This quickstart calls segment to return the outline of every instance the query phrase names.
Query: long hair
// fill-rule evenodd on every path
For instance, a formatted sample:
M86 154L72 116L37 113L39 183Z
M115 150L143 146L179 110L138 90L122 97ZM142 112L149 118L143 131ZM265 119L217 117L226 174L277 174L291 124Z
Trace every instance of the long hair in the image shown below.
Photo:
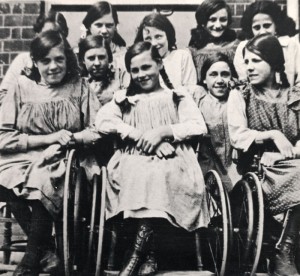
M162 60L157 48L153 47L151 43L146 41L142 41L134 44L130 47L128 49L125 55L125 65L128 72L130 73L131 60L136 56L146 51L150 51L151 55L151 58L158 63L161 62L162 64ZM130 83L127 89L127 95L130 96L139 93L140 88L136 86L136 85L131 79ZM167 87L170 89L174 89L174 88L167 75L164 68L160 69L160 74Z
M142 41L143 41L143 31L145 27L153 27L162 31L166 33L167 38L168 42L168 49L171 51L177 48L176 45L176 39L175 30L172 24L167 17L158 13L153 13L144 17L139 27L138 26L138 31L136 36L134 42L135 43Z
M228 16L228 27L224 32L221 37L216 39L216 41L225 42L230 42L236 40L236 34L234 30L229 29L229 27L232 22L232 16L230 8L225 1L221 0L206 0L199 5L196 11L195 16L197 23L197 27L191 30L191 38L189 44L189 46L193 47L197 49L200 49L206 46L211 38L210 34L207 31L204 27L207 23L210 16L220 10L224 8L226 9Z
M47 56L51 49L59 45L63 44L64 51L66 58L66 74L62 82L66 82L70 81L79 77L79 69L76 57L73 51L65 37L58 31L53 30L49 30L39 34L37 37L32 40L30 48L30 54L33 61L37 62ZM33 80L40 81L41 77L38 68L34 65L31 73L28 77Z
M49 14L41 13L38 17L35 24L33 25L33 29L35 32L36 33L40 33L42 30L45 24L45 23L49 22L54 24L56 28L54 29L60 31L66 38L68 35L69 31L66 19L65 18L62 14L53 10L51 10L47 13Z
M266 62L267 62L274 71L280 73L281 82L283 87L288 87L290 86L285 73L285 61L283 52L282 47L276 37L270 34L261 34L253 38L248 42L243 50L243 56L245 56L245 49L257 55Z
M238 78L235 68L231 59L225 54L220 52L215 52L217 53L213 53L208 57L206 58L201 69L200 77L201 75L200 85L206 88L207 90L207 85L203 82L205 81L207 72L214 63L219 62L223 62L227 63L229 67L231 72L231 76L234 78Z
M291 36L296 34L295 26L292 19L288 17L284 12L282 12L278 4L274 2L265 0L263 1L257 1L251 4L245 11L241 20L242 36L250 40L254 35L252 31L252 22L255 15L260 13L269 15L273 21L275 25L276 32L278 36L282 36L287 35Z
M105 1L100 1L91 6L82 22L85 27L88 31L88 36L90 33L90 28L92 24L92 23L101 18L105 15L109 14L113 14L112 15L115 25L119 24L118 16L116 10L109 2ZM112 42L119 46L126 46L126 42L124 40L117 31L116 31L113 38L112 37Z

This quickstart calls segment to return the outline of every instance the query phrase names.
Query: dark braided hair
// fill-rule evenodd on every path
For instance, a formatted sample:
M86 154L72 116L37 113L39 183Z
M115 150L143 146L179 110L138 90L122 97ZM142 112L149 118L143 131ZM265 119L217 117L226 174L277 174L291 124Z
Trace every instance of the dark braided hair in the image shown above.
M156 62L161 64L162 60L157 48L153 47L151 43L146 41L142 41L134 44L130 47L128 49L125 55L125 63L127 71L130 73L130 67L132 58L146 51L150 51L152 59L156 61ZM174 89L174 87L170 81L164 67L162 67L161 71L160 69L160 74L166 86L170 89ZM136 86L134 82L131 80L129 85L127 89L127 95L130 96L137 94L140 89L140 88Z

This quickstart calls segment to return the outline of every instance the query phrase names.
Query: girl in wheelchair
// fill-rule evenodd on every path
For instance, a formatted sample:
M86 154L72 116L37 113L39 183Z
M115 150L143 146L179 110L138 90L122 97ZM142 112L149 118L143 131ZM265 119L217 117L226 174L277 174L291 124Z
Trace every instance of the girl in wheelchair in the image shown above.
M242 160L251 160L258 150L259 144L263 143L264 152L261 159L264 175L262 183L266 204L273 216L290 210L280 239L277 245L279 250L276 254L275 259L274 275L299 275L295 266L295 252L299 236L300 224L300 187L299 183L300 175L300 159L296 159L299 155L300 150L298 146L300 135L299 131L300 115L300 88L289 86L285 72L283 51L277 38L269 34L261 34L249 41L243 50L244 59L250 84L235 90L230 93L228 104L228 120L231 143L237 149L241 150L246 158ZM249 170L250 163L240 163L244 170Z
M199 162L204 175L210 170L213 169L217 171L222 178L222 182L230 192L234 185L240 177L236 170L236 166L232 160L232 153L233 149L230 143L227 119L227 103L230 90L230 83L233 78L238 78L232 62L226 54L219 52L210 55L204 62L201 71L201 79L200 83L203 89L196 91L193 96L203 116L208 129L208 136L202 138L200 145L198 157Z
M89 126L96 113L88 104L89 94L88 86L79 76L79 70L76 58L65 37L58 32L50 30L42 33L32 41L30 53L34 64L34 68L29 76L22 76L17 80L13 89L4 99L0 112L0 185L7 188L8 199L20 197L18 204L12 206L12 212L28 236L28 242L25 254L13 275L38 275L41 269L45 270L56 267L58 260L54 255L48 254L53 247L51 243L52 221L57 218L62 208L64 173L65 175L64 148L71 140L84 144L91 144L99 138L99 134L85 128ZM49 264L50 259L50 268L43 265ZM44 260L47 254L49 260Z
M160 87L159 76L163 68L161 58L157 49L148 42L138 42L129 48L125 56L126 67L131 76L131 82L128 89L116 92L112 101L99 110L96 120L96 128L102 134L115 134L123 140L121 146L115 153L108 165L109 184L107 190L108 202L106 210L106 219L112 218L122 212L124 219L133 218L138 221L138 227L131 253L125 260L124 265L119 275L153 275L157 269L157 265L152 247L154 227L153 221L156 217L166 219L172 224L190 231L207 226L209 222L209 216L205 201L206 197L203 176L192 147L186 143L188 139L206 133L206 127L201 114L190 95L183 90L171 90ZM167 77L164 72L161 77ZM166 79L166 85L171 83Z

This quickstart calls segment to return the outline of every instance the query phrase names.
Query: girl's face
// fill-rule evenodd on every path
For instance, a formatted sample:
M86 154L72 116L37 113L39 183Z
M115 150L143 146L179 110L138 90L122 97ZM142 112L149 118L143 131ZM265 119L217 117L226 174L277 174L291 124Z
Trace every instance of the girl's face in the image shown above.
M83 62L89 74L94 78L102 78L107 75L106 74L109 64L109 60L107 52L105 48L101 47L102 48L94 48L87 50L84 56L84 60Z
M90 33L93 35L100 35L109 43L111 42L114 35L116 31L116 25L113 18L112 13L111 13L103 15L101 18L100 18L92 23L90 27Z
M274 22L271 17L267 14L261 13L259 13L255 15L252 20L252 31L254 36L256 36L260 34L267 33L274 35L276 34L276 27Z
M262 85L266 84L272 80L273 80L273 71L270 65L259 56L251 52L246 49L245 52L244 60L247 67L247 74L251 84L256 85Z
M130 66L130 72L132 80L136 85L140 87L142 91L147 92L153 92L157 90L160 86L159 81L159 72L162 67L162 63L154 61L152 58L150 50L149 51L145 51L138 55L132 58Z
M169 51L168 39L167 38L166 32L163 31L154 27L149 27L145 26L143 30L143 37L144 41L147 41L151 42L152 45L157 48L161 57L163 58L167 56Z
M221 37L228 26L228 13L226 9L224 8L214 13L209 17L207 22L205 28L211 36L217 38Z
M35 63L38 69L41 76L41 82L52 85L57 84L61 82L65 76L67 71L66 58L64 50L64 46L61 44L51 49L48 54L43 58L39 60Z
M222 61L218 61L211 65L209 69L206 74L206 78L204 82L207 86L208 91L215 97L221 100L227 97L229 92L228 83L231 79L231 71L229 66L226 62Z

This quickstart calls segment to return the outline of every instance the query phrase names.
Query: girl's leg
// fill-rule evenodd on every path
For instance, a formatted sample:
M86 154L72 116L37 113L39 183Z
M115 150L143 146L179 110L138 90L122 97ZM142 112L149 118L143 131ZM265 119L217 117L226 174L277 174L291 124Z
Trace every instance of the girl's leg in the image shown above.
M285 224L278 247L279 251L275 257L275 268L274 275L282 276L286 275L293 276L299 275L296 268L295 263L295 248L296 248L299 235L300 225L300 204L290 210L288 216L287 221Z
M141 265L143 259L146 255L148 252L148 244L150 239L153 234L153 230L152 226L151 219L140 219L136 236L133 245L133 247L130 254L125 261L124 265L119 275L120 276L130 276L137 275L139 269Z
M42 253L45 248L50 245L52 229L52 217L39 200L30 201L32 209L31 224L30 231L28 237L28 242L26 250L24 256L13 275L16 276L27 275L38 275L40 268L40 260L42 256Z

